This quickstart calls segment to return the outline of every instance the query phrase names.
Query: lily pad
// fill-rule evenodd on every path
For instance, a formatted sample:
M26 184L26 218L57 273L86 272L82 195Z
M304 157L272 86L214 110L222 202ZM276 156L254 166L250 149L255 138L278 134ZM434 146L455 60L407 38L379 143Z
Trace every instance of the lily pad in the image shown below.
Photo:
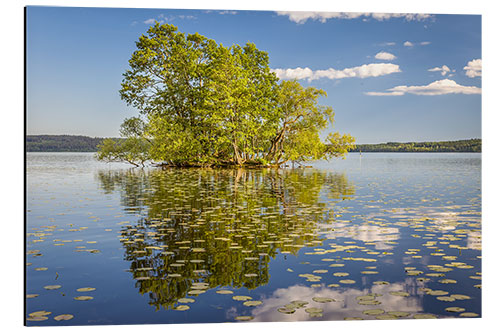
M240 301L247 301L252 299L252 297L248 296L240 295L236 295L232 297L233 300Z
M438 317L432 314L416 314L412 317L415 319L435 319Z
M374 316L383 314L384 312L385 314L385 311L381 309L369 309L371 310L367 310L363 311L363 314L368 315L374 315Z
M312 300L319 303L322 303L335 302L335 299L326 297L313 297Z
M226 290L222 289L221 290L217 290L216 293L219 294L233 294L234 292L230 290Z
M460 317L469 317L467 318L478 317L479 315L479 314L471 312L464 312L459 314Z
M410 315L410 313L402 311L388 311L387 313L388 315L392 315L397 317L399 318L406 317Z
M60 289L61 287L61 285L49 285L42 287L47 290L53 290Z
M91 300L94 298L90 296L78 296L73 298L76 300L83 301Z
M409 296L409 293L408 292L400 291L391 291L390 294L394 296L398 296L407 297Z
M354 284L355 282L354 280L346 279L342 280L340 280L339 283L348 284Z
M255 318L252 316L238 316L234 318L236 319L234 320L243 321L249 321Z
M176 301L179 303L191 303L195 302L195 300L191 298L181 298Z
M31 317L37 317L50 315L52 312L45 311L41 310L43 311L38 311L30 313L28 316Z
M254 300L256 301L246 301L242 304L245 306L251 307L260 305L261 303L262 305L262 301Z
M82 287L84 288L79 288L75 291L80 292L88 292L96 290L96 288L90 287Z
M27 320L30 321L41 321L48 320L48 317L44 316L40 316L36 317L28 317Z
M295 313L296 310L294 308L280 307L282 308L278 308L277 311L285 314L291 314Z
M70 314L63 314L61 315L56 316L55 315L54 320L59 321L64 321L69 320L73 318L74 318L74 316Z
M185 311L191 308L187 305L178 305L177 307L173 308L173 310L180 311Z
M451 312L464 312L465 310L464 308L458 307L449 307L445 309L446 311Z
M471 298L470 296L459 294L451 294L453 295L449 295L457 300L467 300Z

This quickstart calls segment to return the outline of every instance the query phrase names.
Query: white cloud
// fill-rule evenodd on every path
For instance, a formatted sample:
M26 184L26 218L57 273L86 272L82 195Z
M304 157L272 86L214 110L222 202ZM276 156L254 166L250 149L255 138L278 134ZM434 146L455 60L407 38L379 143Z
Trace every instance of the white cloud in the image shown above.
M449 79L445 79L436 81L424 86L397 86L393 88L389 89L385 92L367 92L364 94L371 96L399 96L403 95L407 93L418 95L425 95L432 96L436 95L455 94L481 94L481 88L473 86L463 86L458 84L454 81Z
M355 12L310 12L288 11L278 11L277 14L280 15L288 16L290 20L296 23L301 24L305 23L309 19L318 21L325 23L329 19L335 18L338 19L354 19L362 17L369 18L373 18L379 21L387 20L391 18L403 18L409 21L417 20L420 21L432 17L432 15L426 14L387 13L377 13Z
M332 68L324 70L316 70L314 71L307 67L305 68L298 67L294 69L274 69L271 71L275 72L280 79L298 79L296 80L306 79L310 81L323 78L334 79L352 78L355 77L360 78L375 77L401 72L399 65L388 63L373 63L371 64L365 64L360 66L339 70Z
M405 41L403 45L407 47L411 47L415 45L411 42L409 41Z
M441 76L442 74L443 76L450 72L450 68L448 66L444 65L441 67L437 67L429 69L428 70L428 71L433 72L441 72Z
M480 59L476 59L469 61L465 67L464 66L464 70L466 70L466 76L472 78L480 76L482 76L482 60Z
M377 59L382 60L392 60L396 59L396 56L390 53L386 52L380 52L375 55L376 60Z
M381 44L383 46L393 46L397 44L394 42L386 42Z
M428 45L432 43L428 41L423 41L425 42L421 42L420 45Z
M153 18L151 18L149 19L144 21L145 24L153 24L157 21Z
M237 11L233 11L226 10L222 11L217 12L222 15L236 15L237 13Z

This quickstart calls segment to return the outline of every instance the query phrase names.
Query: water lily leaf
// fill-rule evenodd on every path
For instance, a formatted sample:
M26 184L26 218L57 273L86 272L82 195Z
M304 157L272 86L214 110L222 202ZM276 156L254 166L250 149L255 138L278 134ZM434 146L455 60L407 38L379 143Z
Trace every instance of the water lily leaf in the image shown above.
M463 312L462 314L461 312L459 316L462 317L467 317L471 318L474 317L478 317L479 315L479 314L471 312Z
M394 296L398 296L407 297L409 296L409 293L408 292L398 291L391 291L390 294Z
M243 321L249 321L255 318L252 316L238 316L234 318L236 319L234 320Z
M335 302L335 299L327 297L313 297L312 300L319 303L322 303Z
M181 298L176 301L179 303L191 303L195 302L195 300L191 298Z
M385 313L385 311L381 309L368 309L370 310L366 310L362 312L363 314L368 315L380 315L384 313Z
M61 288L61 285L48 285L43 287L45 288L43 289L50 290L55 290Z
M393 315L387 314L383 314L385 315L376 316L375 318L379 320L390 320L397 319L397 317Z
M458 300L466 300L471 299L471 297L466 295L458 294L454 294L450 295L450 296Z
M38 294L27 294L26 297L27 299L34 298L38 297L40 295Z
M402 311L388 311L387 313L388 315L392 315L398 317L406 317L410 315L410 313Z
M48 320L48 317L44 316L39 316L35 317L29 317L25 320L32 321L41 321Z
M45 311L41 310L43 311L38 311L30 313L28 316L33 317L37 317L50 315L52 312Z
M452 302L456 300L454 297L448 296L440 296L435 299L442 301L451 302Z
M58 321L62 321L65 320L63 321L69 320L73 318L74 318L74 316L70 314L63 314L61 315L56 316L55 315L54 320Z
M461 312L465 311L465 309L460 307L449 307L445 309L446 311L451 312Z
M233 300L240 301L247 301L252 299L252 297L248 296L240 295L236 295L232 297Z
M355 282L355 280L347 279L343 279L345 280L340 280L339 283L348 284L354 284Z
M191 308L187 305L179 305L176 307L172 309L174 310L181 311L185 311Z
M82 287L84 288L79 288L75 291L80 292L88 292L96 290L96 288L90 287Z
M435 319L438 317L432 314L416 314L412 317L415 319Z
M83 301L91 300L94 298L90 296L78 296L73 298L76 300Z
M290 308L283 307L279 308L278 307L277 311L285 314L293 314L296 310L294 308Z
M261 303L262 305L262 301L254 300L256 301L246 301L242 304L245 306L251 307L260 305Z
M217 290L216 293L219 294L233 294L234 292L230 290L226 290L222 289L221 290Z

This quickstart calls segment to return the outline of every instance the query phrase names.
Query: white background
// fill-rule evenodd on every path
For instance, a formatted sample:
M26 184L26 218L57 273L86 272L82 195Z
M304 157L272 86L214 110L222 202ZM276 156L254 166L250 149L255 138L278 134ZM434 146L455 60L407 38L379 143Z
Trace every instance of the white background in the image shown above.
M270 331L293 332L307 331L368 332L489 332L498 331L500 325L498 284L499 247L499 215L497 210L500 204L497 159L499 148L498 134L500 130L498 97L500 86L494 82L499 75L498 63L500 59L498 48L500 30L497 6L494 0L478 0L465 2L446 0L376 0L323 1L317 0L256 0L241 2L234 0L178 1L138 0L67 0L25 1L9 0L2 3L0 11L0 60L0 99L1 169L1 209L0 225L3 226L0 244L1 248L0 323L8 332L26 330L41 332L57 331L84 332L121 332L144 331L161 332L172 331L195 332L237 332ZM482 127L483 149L482 159L483 171L482 185L483 201L483 319L413 320L348 322L340 321L331 322L257 323L123 326L100 326L29 328L23 327L24 278L23 219L24 182L23 155L24 135L24 8L28 5L99 7L153 8L285 10L355 12L429 13L434 14L483 14L483 88Z

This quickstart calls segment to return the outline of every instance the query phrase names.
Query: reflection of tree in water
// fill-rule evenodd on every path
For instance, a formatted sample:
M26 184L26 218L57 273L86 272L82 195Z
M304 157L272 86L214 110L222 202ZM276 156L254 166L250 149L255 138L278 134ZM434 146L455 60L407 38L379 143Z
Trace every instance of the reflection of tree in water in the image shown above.
M120 190L122 203L129 212L147 211L135 224L122 225L121 241L125 248L125 259L131 262L131 270L141 294L149 293L150 303L158 309L162 306L167 308L174 307L178 299L203 293L206 289L223 286L253 289L269 282L268 262L278 251L296 253L301 247L319 244L318 222L326 223L333 220L333 210L328 198L339 200L347 198L354 194L354 189L343 174L328 173L311 170L174 170L132 170L99 172L98 177L104 191L109 192Z

